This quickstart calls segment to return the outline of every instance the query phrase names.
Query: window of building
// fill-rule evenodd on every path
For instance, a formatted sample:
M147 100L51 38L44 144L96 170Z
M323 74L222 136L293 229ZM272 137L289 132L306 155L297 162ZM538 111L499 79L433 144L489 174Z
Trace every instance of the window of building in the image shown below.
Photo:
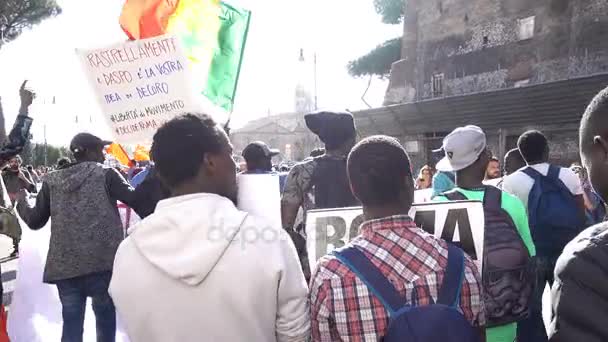
M519 32L519 38L520 40L524 40L533 38L535 29L535 16L531 16L526 18L518 20Z
M444 73L439 73L441 74L437 74L433 75L432 80L432 92L434 97L441 96L443 95L443 89Z
M529 79L524 79L526 80L521 80L514 83L514 87L517 88L529 85L530 81Z

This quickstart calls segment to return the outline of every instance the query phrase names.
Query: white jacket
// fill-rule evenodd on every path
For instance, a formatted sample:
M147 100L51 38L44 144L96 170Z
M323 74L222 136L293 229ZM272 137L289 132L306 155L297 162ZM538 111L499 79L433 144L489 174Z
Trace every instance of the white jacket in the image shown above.
M110 287L110 293L115 302L117 313L126 327L131 342L136 342L267 341L307 341L310 333L310 319L306 285L295 248L288 235L239 210L226 198L211 194L195 194L161 201L153 214L133 228L130 236L119 246L114 265L114 272Z

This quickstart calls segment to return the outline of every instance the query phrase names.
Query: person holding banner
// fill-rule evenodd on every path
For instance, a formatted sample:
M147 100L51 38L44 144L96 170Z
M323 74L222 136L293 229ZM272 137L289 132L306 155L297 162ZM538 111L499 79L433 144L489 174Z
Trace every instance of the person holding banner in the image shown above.
M456 188L435 198L436 201L461 200L477 200L484 203L485 229L482 278L484 283L484 299L488 325L487 342L513 342L517 337L517 321L527 317L528 302L534 288L535 277L532 258L536 253L529 228L526 210L518 198L495 187L484 185L489 162L493 160L486 144L486 135L479 127L470 125L465 127L459 127L444 138L442 149L446 155L436 166L438 170L456 173Z
M246 146L242 153L243 158L246 160L247 166L247 170L242 174L271 174L276 173L273 171L272 158L281 154L278 149L270 149L267 144L261 141L255 141ZM279 187L281 191L283 190L287 174L283 172L277 173L279 176Z
M302 235L303 228L294 226L298 212L301 206L306 218L306 211L314 209L350 207L358 205L358 201L353 196L347 180L346 169L346 161L348 154L356 142L356 130L353 115L347 112L332 112L324 111L305 115L306 126L325 143L325 154L308 160L294 166L287 177L283 191L281 203L281 211L283 228L291 234L299 254L306 279L310 279L310 272L307 253L305 246L305 239Z
M608 267L608 223L604 222L588 228L567 244L558 260L554 271L555 279L551 292L551 322L548 335L551 342L563 342L578 341L593 342L608 341L608 327L606 323L608 308ZM583 116L580 127L580 140L581 158L585 167L588 171L591 184L604 201L608 200L608 88L599 93L591 102Z
M376 136L364 139L354 147L348 158L348 174L354 194L362 204L365 221L360 228L360 234L349 242L345 247L321 258L318 263L310 284L312 331L313 341L329 341L344 340L353 341L382 340L389 329L389 323L394 313L403 307L395 307L385 300L389 297L398 298L401 305L426 306L438 302L440 292L445 292L444 284L454 284L452 268L447 265L452 263L453 251L461 256L459 275L454 290L447 286L448 290L460 291L453 303L461 320L441 320L442 327L432 327L436 333L444 335L445 331L453 331L452 336L441 341L470 341L454 332L458 330L476 328L474 340L479 340L479 335L484 336L485 317L481 293L481 282L477 268L472 259L457 248L417 227L412 218L408 216L414 197L414 186L409 158L406 152L396 139L385 136ZM368 265L365 272L344 257L343 251L355 252L364 263ZM391 292L391 297L370 283L370 277L388 284L384 290Z
M158 130L153 139L152 154L160 178L170 189L171 197L160 202L154 213L139 223L117 250L110 292L120 316L124 321L131 342L206 341L260 341L269 342L306 341L310 334L310 319L306 283L301 271L296 251L288 235L281 227L237 209L236 165L232 155L232 147L226 133L208 116L187 114L169 121Z

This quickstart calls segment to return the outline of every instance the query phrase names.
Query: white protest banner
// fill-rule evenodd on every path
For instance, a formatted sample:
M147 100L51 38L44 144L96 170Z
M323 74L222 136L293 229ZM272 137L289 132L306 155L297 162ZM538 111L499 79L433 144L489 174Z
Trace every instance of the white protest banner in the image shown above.
M237 204L238 209L247 212L251 214L265 219L278 231L282 229L281 218L281 200L279 178L279 174L240 174L237 178L238 189Z
M484 214L482 201L458 201L456 202L445 202L414 204L411 209L409 215L415 219L417 226L434 235L447 241L454 242L466 252L476 263L481 271L482 263L484 232ZM359 227L364 220L361 207L353 208L317 210L307 211L306 222L307 248L311 271L315 267L317 260L334 249L342 247L353 238L359 234Z
M432 201L433 189L425 189L421 190L416 190L414 193L414 203L425 203L430 202Z
M132 144L149 142L158 128L165 122L182 113L189 111L194 111L198 108L188 77L188 61L183 52L179 40L172 36L162 36L153 38L126 42L101 49L87 50L76 50L109 126L112 130L116 141L125 144Z

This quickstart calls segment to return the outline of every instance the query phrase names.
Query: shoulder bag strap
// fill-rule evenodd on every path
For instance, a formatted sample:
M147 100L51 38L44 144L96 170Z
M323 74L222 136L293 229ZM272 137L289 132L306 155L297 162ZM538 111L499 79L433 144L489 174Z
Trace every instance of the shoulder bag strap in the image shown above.
M468 200L468 198L458 191L456 190L451 190L453 191L446 192L442 194L441 195L445 196L448 200L453 201L459 201Z

